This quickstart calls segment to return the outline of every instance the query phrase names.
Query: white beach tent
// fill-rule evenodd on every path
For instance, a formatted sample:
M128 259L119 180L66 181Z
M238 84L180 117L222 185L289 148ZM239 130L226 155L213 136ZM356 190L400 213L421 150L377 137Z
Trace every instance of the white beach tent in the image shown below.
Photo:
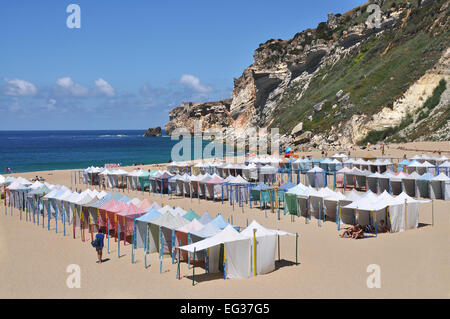
M421 176L415 171L409 175L405 177L403 177L402 182L403 185L402 186L403 191L408 195L415 198L417 193L416 180Z
M324 201L325 197L331 197L335 195L335 192L330 189L327 187L323 188L322 188L317 191L312 192L309 194L310 216L315 216L316 219L321 219L321 220L325 219L326 213L326 207Z
M366 181L367 185L367 189L370 190L375 193L379 193L380 187L380 179L382 179L384 177L378 172L372 174L367 176Z
M344 193L345 198L340 200L341 212L341 220L344 224L348 224L352 225L355 224L356 219L356 215L354 214L354 210L350 208L345 208L345 206L350 204L355 201L359 200L361 198L361 194L355 190L353 190L349 192L345 194Z
M429 194L431 199L440 199L449 200L450 198L450 178L441 172L439 175L431 179L429 183Z
M283 231L268 229L253 220L248 227L243 230L240 234L247 238L251 239L251 251L253 256L253 239L255 235L257 243L256 246L256 273L259 275L268 273L275 270L275 258L277 238L279 236L283 236L287 235L291 236L295 236L295 234L290 233ZM253 261L252 263L252 270L253 268ZM254 229L256 231L254 234Z
M438 167L440 173L443 173L450 177L450 161L447 161L443 163Z
M346 199L345 195L340 192L333 192L334 194L324 197L324 200L325 214L332 219L335 219L338 215L339 209L340 204L341 206L341 201L345 200ZM339 221L342 222L342 219ZM341 214L342 216L342 211Z
M160 243L163 242L163 253L172 253L172 230L174 231L179 228L189 223L190 222L177 214L174 216L172 213L168 212L153 220L149 221L150 236L149 241L149 253L158 252L160 248ZM162 234L163 238L160 238L160 229Z
M402 171L399 172L390 178L391 187L391 191L390 193L394 195L398 195L403 192L403 179L406 177L408 177L408 174L407 174Z
M418 227L419 219L419 207L420 203L425 203L430 201L428 200L416 200L410 197L405 193L403 192L395 198L393 202L390 203L389 211L391 232L401 232L405 231L405 222L406 224L406 229L412 229ZM406 201L406 207L404 206Z
M252 275L251 271L252 267L251 256L251 240L245 236L239 233L230 225L229 225L217 234L213 236L189 245L178 247L181 249L193 253L194 251L200 251L220 245L224 243L226 267L225 271L226 273L226 278L246 278Z
M326 184L326 172L321 168L316 166L306 172L306 185L309 185L313 187L324 187Z

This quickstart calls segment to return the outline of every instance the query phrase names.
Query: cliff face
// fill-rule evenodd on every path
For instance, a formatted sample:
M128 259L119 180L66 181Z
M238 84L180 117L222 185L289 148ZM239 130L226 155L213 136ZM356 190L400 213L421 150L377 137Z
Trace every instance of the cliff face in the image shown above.
M201 120L203 125L202 129L227 127L233 124L230 114L231 99L222 101L201 103L185 102L180 106L173 109L169 114L170 122L163 127L169 136L176 128L186 127L191 133L194 131L194 121Z
M272 39L259 46L254 53L254 63L244 70L241 76L235 80L231 100L203 103L186 103L170 112L170 121L165 127L167 132L178 126L191 126L194 119L202 119L205 127L232 127L236 128L261 127L278 127L283 135L281 140L285 144L312 147L320 145L343 147L363 141L378 142L370 137L377 136L383 139L395 137L405 140L412 139L412 135L399 133L412 123L403 123L406 117L413 117L415 123L422 105L430 96L440 80L446 79L448 84L449 0L421 1L411 4L405 1L381 0L367 3L342 15L329 14L327 22L320 23L317 28L303 31L288 40ZM378 28L369 28L367 7L372 2L381 6L381 23ZM448 112L448 95L442 93L441 109ZM445 133L450 125L448 121L441 121L440 129ZM306 132L312 139L298 138ZM370 132L384 130L388 132L376 134ZM446 139L450 136L443 134L440 138Z

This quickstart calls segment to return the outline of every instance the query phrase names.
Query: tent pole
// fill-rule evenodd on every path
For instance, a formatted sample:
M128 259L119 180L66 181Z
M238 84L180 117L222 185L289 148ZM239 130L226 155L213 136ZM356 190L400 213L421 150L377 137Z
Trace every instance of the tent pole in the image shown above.
M173 228L172 233L172 264L174 264L175 260L175 254L176 252L174 247L175 243L175 231Z
M107 252L109 255L110 251L110 247L109 249L110 245L110 222L108 218L107 219L107 224L108 224L107 229L107 233L108 243Z
M180 249L178 249L178 258L177 263L178 261L177 270L177 277L180 281L181 277L180 270ZM181 247L181 240L179 240L179 247Z
M121 233L120 223L118 223L118 235L117 233L118 241L118 258L120 258L120 231Z
M196 248L194 247L193 262L193 271L192 282L192 286L194 286L195 270L195 258Z
M223 244L223 256L224 254L223 259L223 265L224 277L224 281L226 278L226 259L225 255L226 257L225 252L225 244Z
M432 198L432 226L434 226L434 201Z
M407 201L405 197L405 224L404 229L406 233L407 227Z
M254 229L253 230L253 263L254 275L255 277L257 272L256 267L256 231L258 230Z
M299 237L297 232L296 235L296 265L298 265L298 237Z
M277 238L278 236L278 261L280 261L280 235L278 234Z

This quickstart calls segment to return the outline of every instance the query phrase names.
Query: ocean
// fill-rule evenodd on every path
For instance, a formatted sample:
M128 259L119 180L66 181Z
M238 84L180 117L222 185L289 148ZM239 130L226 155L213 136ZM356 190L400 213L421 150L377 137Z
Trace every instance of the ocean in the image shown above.
M13 172L22 172L67 169L82 169L92 166L103 166L107 163L119 163L123 166L132 165L136 163L150 164L159 163L168 163L171 159L171 149L179 141L173 140L168 136L156 137L144 137L145 130L102 130L86 131L0 131L0 174L4 174L7 167L12 168ZM207 145L208 141L203 141L203 145Z

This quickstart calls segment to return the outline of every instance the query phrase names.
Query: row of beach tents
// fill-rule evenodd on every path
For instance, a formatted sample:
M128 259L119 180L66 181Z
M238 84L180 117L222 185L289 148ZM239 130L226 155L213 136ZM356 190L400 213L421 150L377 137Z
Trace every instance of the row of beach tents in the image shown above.
M38 182L32 183L22 178L0 180L4 186L5 204L5 215L8 207L15 208L26 214L25 219L49 229L52 220L57 233L59 224L61 233L66 234L68 227L72 228L75 239L77 229L83 242L87 231L93 241L93 234L103 228L107 236L108 254L110 246L110 238L114 238L118 246L118 256L120 256L120 242L132 244L132 262L134 263L135 250L143 248L146 267L148 253L159 253L161 262L164 254L171 256L172 260L187 261L189 265L195 264L203 265L208 273L224 272L226 278L244 278L273 271L275 267L276 244L279 236L294 235L283 231L268 229L254 221L240 232L241 227L233 225L219 214L215 218L206 212L201 216L192 210L186 211L180 207L160 206L157 202L151 203L146 199L130 198L123 194L88 189L82 192L74 192L64 186Z

